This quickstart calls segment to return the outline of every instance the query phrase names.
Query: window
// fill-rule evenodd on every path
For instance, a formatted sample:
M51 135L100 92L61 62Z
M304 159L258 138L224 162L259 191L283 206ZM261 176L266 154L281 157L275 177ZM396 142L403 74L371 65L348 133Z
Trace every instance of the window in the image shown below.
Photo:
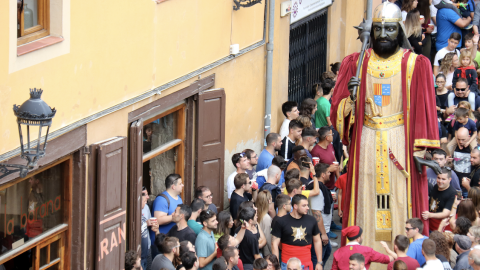
M50 13L50 0L17 0L17 30L18 28L17 37L17 45L21 45L35 40L49 35Z
M185 120L185 104L182 104L166 111L144 122L143 133L143 183L148 189L150 194L158 194L165 190L164 182L166 177L170 174L175 173L183 175L184 165L184 158Z
M26 178L6 184L0 188L0 263L6 270L13 269L30 269L34 270L45 269L63 269L68 256L67 239L68 232L71 195L69 190L71 175L70 171L71 165L71 159L69 158L60 163Z

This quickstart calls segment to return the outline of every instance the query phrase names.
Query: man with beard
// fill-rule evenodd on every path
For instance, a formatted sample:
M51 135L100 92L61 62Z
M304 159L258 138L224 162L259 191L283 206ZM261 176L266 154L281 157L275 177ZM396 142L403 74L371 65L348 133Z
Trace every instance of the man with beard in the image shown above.
M249 162L249 165L247 171L246 169L246 173L250 176L249 177L252 181L256 181L257 175L256 176L256 171L254 167L255 166L257 165L259 157L255 152L254 150L250 149L246 149L241 152L247 153L246 154L247 158Z
M456 105L462 101L466 101L470 103L472 110L480 111L480 97L474 95L470 97L470 89L468 85L468 81L464 78L459 78L456 83L454 87L454 92L455 96L452 101L452 99L448 99L447 103L447 107L445 110L445 115L447 116L455 113Z
M313 244L317 258L322 258L322 241L320 237L320 231L314 217L307 214L309 209L308 204L308 199L304 195L298 194L293 196L291 203L293 208L291 213L277 219L272 230L272 253L279 258L279 244L282 243L281 266L282 270L286 270L289 259L295 257L301 260L302 265L302 269L319 270L323 270L323 263L320 259L314 267L312 262L310 250Z
M202 270L212 270L212 266L217 254L216 244L213 232L217 227L218 222L216 216L214 212L210 210L203 210L200 215L200 220L203 226L203 228L198 235L195 242L195 246L197 255L199 259L199 268Z
M404 232L403 225L408 218L416 217L428 209L428 183L424 166L430 166L437 172L441 170L437 163L423 159L427 148L440 148L439 137L432 69L429 59L421 55L414 54L406 38L400 9L396 5L385 1L374 10L370 35L373 47L365 52L363 61L359 61L359 54L355 53L346 57L343 61L332 100L331 119L345 145L350 144L350 155L345 198L343 228L355 225L363 227L367 236L364 244L376 250L382 250L381 240L393 245L394 236ZM360 79L356 77L357 62L362 63ZM346 243L345 235L342 239L342 246ZM427 222L424 230L428 232ZM358 93L353 93L358 86Z
M471 168L471 172L468 178L466 177L462 178L462 183L463 187L467 190L467 193L469 191L471 187L477 187L479 186L480 178L480 151L478 146L471 151L470 158Z
M267 135L266 140L266 147L261 153L258 159L258 162L256 167L256 171L258 172L268 168L272 163L272 159L274 158L276 151L280 151L282 144L282 139L279 134L275 133L271 133Z

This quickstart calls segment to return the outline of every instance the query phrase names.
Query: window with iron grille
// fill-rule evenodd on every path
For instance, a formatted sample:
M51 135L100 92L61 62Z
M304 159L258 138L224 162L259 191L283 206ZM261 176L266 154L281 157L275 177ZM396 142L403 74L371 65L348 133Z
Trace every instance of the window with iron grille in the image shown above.
M328 13L326 8L325 8L291 25L290 30L289 67L288 96L288 101L295 101L300 105L303 100L307 98L314 98L314 93L312 87L314 83L319 81L322 73L326 71L327 51L327 33Z

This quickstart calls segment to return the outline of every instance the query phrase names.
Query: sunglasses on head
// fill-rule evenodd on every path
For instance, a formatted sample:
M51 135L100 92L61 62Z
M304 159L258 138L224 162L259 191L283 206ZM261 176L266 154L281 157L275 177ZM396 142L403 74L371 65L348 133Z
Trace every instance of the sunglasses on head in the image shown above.
M244 152L243 152L239 154L241 158L246 157L246 153Z

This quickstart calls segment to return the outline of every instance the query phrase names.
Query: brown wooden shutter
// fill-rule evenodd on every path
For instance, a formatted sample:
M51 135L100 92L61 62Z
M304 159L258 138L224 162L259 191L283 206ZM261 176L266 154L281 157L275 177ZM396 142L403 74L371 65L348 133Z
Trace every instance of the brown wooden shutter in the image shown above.
M200 92L198 95L197 117L197 141L196 182L196 186L207 186L214 193L213 202L219 209L223 209L224 179L225 131L225 93L223 89L213 89Z
M128 211L129 209L128 228L129 250L134 250L139 251L141 246L141 219L142 211L141 207L142 199L142 190L143 182L142 178L143 174L143 165L142 161L143 153L142 144L143 138L142 134L143 124L143 120L139 120L132 123L130 129L130 137L129 139L130 143L129 148L130 152L129 169L129 174L130 178L129 185L129 203Z
M97 222L96 227L97 231L96 238L96 269L124 269L124 263L126 247L126 211L127 159L127 138L123 137L118 137L117 139L106 142L99 145L97 151L98 155L97 160Z

